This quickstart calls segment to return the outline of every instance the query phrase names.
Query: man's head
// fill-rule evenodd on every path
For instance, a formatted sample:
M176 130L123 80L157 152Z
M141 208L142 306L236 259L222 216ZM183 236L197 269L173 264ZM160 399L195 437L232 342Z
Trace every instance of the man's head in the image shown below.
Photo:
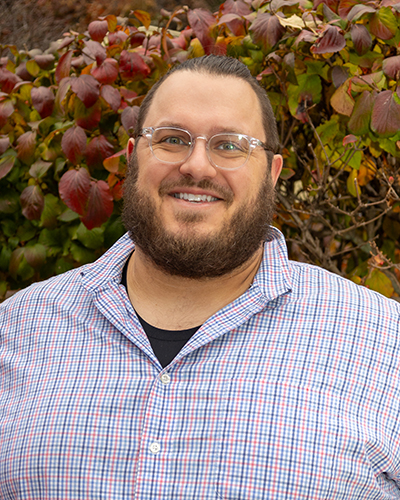
M282 164L281 155L273 155L278 146L276 126L269 100L243 64L233 59L217 56L208 56L188 61L167 74L162 81L154 86L142 104L136 138L128 144L128 174L125 183L123 221L133 240L144 255L165 272L195 279L220 276L240 267L253 256L267 237L274 210L274 189ZM188 156L170 156L178 148L189 150ZM165 134L165 127L175 128L174 133ZM187 132L191 135L193 147L190 151ZM237 168L239 156L245 164ZM146 136L141 133L144 127L147 131ZM254 145L246 150L246 144Z

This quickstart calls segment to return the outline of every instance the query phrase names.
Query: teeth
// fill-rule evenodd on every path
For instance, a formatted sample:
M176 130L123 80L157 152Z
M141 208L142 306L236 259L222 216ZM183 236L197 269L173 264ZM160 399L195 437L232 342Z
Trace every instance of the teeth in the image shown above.
M175 193L174 196L176 198L183 199L192 202L207 202L218 201L218 198L213 197L208 195L202 195L196 194L198 195L187 193Z

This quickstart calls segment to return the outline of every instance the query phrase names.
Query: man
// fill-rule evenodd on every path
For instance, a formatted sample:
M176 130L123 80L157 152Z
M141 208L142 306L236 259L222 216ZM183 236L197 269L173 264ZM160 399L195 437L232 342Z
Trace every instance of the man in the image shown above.
M31 287L4 303L0 320L0 498L6 500L113 500L266 499L358 500L400 498L399 304L316 267L288 261L283 236L269 225L273 214L274 188L282 166L275 123L267 97L240 62L229 58L210 56L188 61L166 75L150 92L141 107L135 139L128 143L129 172L126 182L123 220L129 232L96 262Z

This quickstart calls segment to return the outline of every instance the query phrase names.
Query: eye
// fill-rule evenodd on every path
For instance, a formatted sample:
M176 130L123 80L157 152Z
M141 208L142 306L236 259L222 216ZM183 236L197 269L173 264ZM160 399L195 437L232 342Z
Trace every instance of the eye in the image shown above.
M181 138L176 136L166 136L168 137L164 137L161 142L163 142L172 145L184 145L188 144Z

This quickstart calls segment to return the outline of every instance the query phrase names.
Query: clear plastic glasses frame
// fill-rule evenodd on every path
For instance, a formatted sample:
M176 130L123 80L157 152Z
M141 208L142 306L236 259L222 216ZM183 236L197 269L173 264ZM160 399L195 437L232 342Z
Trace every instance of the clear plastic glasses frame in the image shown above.
M191 155L193 151L197 140L201 139L206 141L206 151L208 159L213 166L225 170L235 170L244 166L248 161L252 153L257 146L261 147L265 150L270 151L272 150L261 141L253 137L242 134L234 133L222 133L216 134L209 138L202 136L194 136L187 130L175 127L148 127L142 129L138 137L143 137L147 138L150 150L155 158L162 162L172 164L177 164L185 162Z

